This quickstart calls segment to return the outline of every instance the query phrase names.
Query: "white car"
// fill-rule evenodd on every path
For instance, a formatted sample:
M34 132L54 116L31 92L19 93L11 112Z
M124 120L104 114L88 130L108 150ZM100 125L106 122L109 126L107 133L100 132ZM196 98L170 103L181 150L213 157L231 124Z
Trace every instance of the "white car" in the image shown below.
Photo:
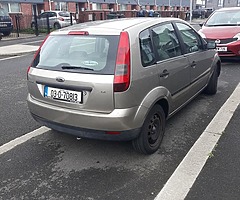
M71 25L71 17L69 12L61 11L46 11L42 13L37 17L37 22L38 28L47 28L47 16L49 16L49 24L50 28L60 29L61 28L66 27ZM30 26L34 29L35 28L35 24L34 17ZM76 24L76 21L74 17L72 17L72 24Z

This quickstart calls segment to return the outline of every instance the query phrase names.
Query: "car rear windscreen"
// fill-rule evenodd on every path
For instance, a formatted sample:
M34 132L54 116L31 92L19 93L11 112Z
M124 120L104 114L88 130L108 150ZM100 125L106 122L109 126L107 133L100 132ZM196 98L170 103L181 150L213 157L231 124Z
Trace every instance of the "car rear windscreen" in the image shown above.
M59 71L67 71L81 73L113 74L114 74L119 36L104 36L100 35L96 36L82 35L57 35L53 36L49 36L36 57L33 63L33 67L44 69Z
M59 14L58 12L59 16L66 17L70 17L70 13L66 12L59 12Z

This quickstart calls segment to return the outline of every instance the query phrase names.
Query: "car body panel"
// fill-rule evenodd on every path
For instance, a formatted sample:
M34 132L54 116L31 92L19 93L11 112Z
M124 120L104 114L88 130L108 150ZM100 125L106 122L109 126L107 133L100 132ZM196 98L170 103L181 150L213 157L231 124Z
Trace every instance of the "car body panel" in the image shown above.
M177 29L174 30L180 46L180 55L162 60L154 59L152 63L143 67L143 58L141 53L144 40L139 35L144 31L150 34L150 40L152 40L151 32L156 25L173 24L177 22L185 24L192 30L191 26L182 20L173 18L126 18L121 19L91 22L72 26L51 33L49 37L37 53L28 73L28 103L29 109L35 119L39 121L43 124L57 130L69 132L73 131L75 135L92 138L105 138L104 134L99 136L85 133L86 129L92 131L104 131L102 132L114 131L125 133L132 139L137 136L149 112L154 105L163 102L165 114L167 118L177 111L204 89L219 59L215 50L209 50L204 46L204 42L194 29L193 32L202 42L198 51L189 54L185 52L183 41ZM74 51L80 46L80 50L86 50L89 56L89 50L87 46L81 47L81 41L87 41L96 37L95 50L101 50L101 46L107 46L109 49L107 58L114 61L109 65L104 66L111 68L107 71L75 71L71 69L66 71L54 65L52 67L48 57L51 53L51 44L55 48L54 55L58 52L57 47L60 45L52 38L57 38L68 46L63 51L62 57L55 60L65 66L64 60L70 62L68 55L69 52ZM129 42L130 68L130 77L129 86L126 90L119 92L114 91L114 84L116 69L116 63L119 41L122 32L127 33ZM45 97L45 85L63 90L78 91L83 92L82 103L67 102ZM80 38L76 47L68 48L70 45L69 41L70 37L77 38L78 33ZM102 38L106 38L110 41L109 46L102 42ZM156 57L157 48L153 47L152 52ZM89 61L94 62L95 58L90 56ZM84 133L77 133L76 130L83 130ZM50 64L43 64L45 60L49 61ZM80 54L76 58L81 59ZM116 139L122 139L118 135ZM193 61L197 64L192 66ZM111 48L112 44L116 48ZM93 68L96 66L88 66Z
M12 20L8 13L2 8L0 8L0 33L3 33L4 35L8 35L12 32L13 28Z
M239 25L240 21L240 8L236 7L231 7L233 8L223 8L215 11L208 19L203 25L201 29L200 28L199 33L203 35L207 41L212 42L216 42L219 55L219 56L224 57L239 57L240 55L240 40L239 42L240 36L240 29Z

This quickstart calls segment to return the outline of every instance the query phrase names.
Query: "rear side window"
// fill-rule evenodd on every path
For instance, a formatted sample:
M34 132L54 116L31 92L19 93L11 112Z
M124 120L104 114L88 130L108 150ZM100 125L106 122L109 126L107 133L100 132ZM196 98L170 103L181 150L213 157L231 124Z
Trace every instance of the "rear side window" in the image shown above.
M55 70L60 71L66 71L86 73L114 74L114 72L116 61L117 48L118 44L119 36L95 36L73 35L66 35L60 36L50 36L46 41L42 47L40 52L33 63L35 67L43 69Z
M139 37L140 43L140 51L142 64L144 67L150 65L154 63L155 59L155 55L154 55L152 43L151 38L149 32L149 30L144 30L144 31L140 33Z

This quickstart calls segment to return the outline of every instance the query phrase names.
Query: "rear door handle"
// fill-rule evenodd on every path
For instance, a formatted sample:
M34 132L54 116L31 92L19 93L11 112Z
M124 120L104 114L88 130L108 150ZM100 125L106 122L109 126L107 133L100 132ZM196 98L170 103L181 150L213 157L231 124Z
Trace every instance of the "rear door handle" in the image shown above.
M164 71L160 74L160 77L167 77L169 74L168 70L164 69L166 70L162 70Z

